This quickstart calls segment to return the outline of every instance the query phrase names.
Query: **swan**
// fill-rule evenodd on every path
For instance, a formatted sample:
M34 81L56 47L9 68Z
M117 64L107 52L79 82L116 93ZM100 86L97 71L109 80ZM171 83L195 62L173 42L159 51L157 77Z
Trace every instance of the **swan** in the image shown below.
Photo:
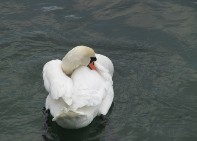
M50 110L50 112L53 117L52 121L54 121L59 125L64 128L71 129L75 129L84 127L89 125L93 120L97 116L102 115L106 115L111 106L114 97L113 84L112 78L114 71L114 67L111 60L107 57L100 54L96 54L92 48L85 46L77 46L68 52L62 60L56 59L57 60L52 60L46 63L43 68L43 76L44 84L45 88L48 93L45 104L46 110Z

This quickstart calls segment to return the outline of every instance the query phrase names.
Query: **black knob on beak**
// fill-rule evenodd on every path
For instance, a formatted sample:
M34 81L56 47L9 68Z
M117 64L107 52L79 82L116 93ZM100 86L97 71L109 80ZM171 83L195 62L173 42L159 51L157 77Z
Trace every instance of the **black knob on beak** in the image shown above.
M90 63L91 63L97 60L97 58L95 57L90 57L91 61L90 59Z

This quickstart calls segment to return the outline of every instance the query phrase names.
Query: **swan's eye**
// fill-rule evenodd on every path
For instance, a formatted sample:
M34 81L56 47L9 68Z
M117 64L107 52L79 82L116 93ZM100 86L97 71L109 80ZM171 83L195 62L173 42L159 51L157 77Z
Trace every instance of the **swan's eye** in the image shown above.
M98 59L95 57L90 57L91 61L90 59L90 63L96 61Z

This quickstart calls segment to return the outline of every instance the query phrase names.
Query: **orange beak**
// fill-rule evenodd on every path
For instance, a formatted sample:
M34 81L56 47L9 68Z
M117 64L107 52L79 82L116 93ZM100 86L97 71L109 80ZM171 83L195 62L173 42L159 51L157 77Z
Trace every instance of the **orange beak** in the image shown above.
M92 62L87 66L92 70L96 70L96 68L94 64L94 62Z

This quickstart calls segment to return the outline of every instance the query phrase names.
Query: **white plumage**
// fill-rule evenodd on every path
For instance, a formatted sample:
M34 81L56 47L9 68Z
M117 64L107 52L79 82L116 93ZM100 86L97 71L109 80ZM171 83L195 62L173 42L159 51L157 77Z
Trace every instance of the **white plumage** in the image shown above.
M112 78L114 70L113 64L110 59L105 56L98 54L96 54L97 61L95 62L96 70L92 70L85 66L81 65L76 68L70 76L66 75L62 69L62 60L54 60L50 61L44 65L43 72L44 85L49 94L47 97L45 105L47 110L48 108L53 117L53 121L56 121L61 127L73 129L84 127L91 123L94 118L95 117L102 114L106 115L112 103L114 95L113 88L113 83Z

